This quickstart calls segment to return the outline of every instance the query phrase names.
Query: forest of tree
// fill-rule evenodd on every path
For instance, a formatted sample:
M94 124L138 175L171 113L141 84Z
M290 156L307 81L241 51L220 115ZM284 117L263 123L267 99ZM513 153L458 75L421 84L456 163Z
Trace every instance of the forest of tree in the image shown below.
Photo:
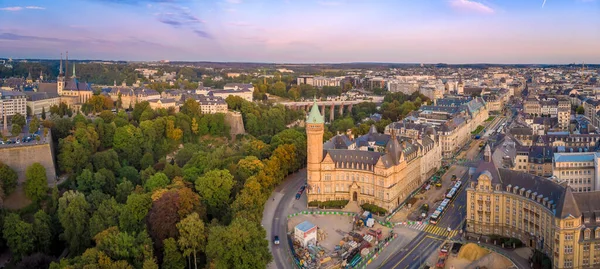
M306 155L306 138L303 129L288 129L284 126L301 115L280 106L259 105L235 98L228 98L229 107L242 112L249 134L230 139L227 126L221 115L202 115L192 102L186 103L178 113L166 110L154 111L143 103L137 105L131 113L105 111L102 102L89 101L97 117L89 118L81 114L59 116L57 110L40 123L52 132L57 151L58 172L67 178L55 188L47 188L44 166L32 164L26 171L25 194L33 203L22 210L3 209L0 213L0 247L11 250L16 268L188 268L265 268L272 258L268 248L265 231L260 224L264 205L274 187L288 175L304 166ZM0 162L1 194L10 194L16 187L16 172ZM57 259L66 248L66 258Z

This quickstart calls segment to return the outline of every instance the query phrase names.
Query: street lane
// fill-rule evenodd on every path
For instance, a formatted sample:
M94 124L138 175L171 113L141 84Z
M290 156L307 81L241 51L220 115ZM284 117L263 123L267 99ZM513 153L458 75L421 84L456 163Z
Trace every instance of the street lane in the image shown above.
M418 236L399 252L388 258L384 264L380 268L386 269L387 268L418 268L423 265L432 253L436 252L443 242L441 238L428 235L427 233L421 232Z
M287 216L292 208L298 207L298 210L305 209L307 201L305 192L300 199L296 201L295 196L300 187L306 183L306 170L304 169L287 177L274 191L265 206L262 223L267 235L271 252L273 256L273 261L269 264L269 268L286 269L290 269L294 268L291 253L290 243L287 237ZM273 245L273 238L275 235L279 236L280 245Z

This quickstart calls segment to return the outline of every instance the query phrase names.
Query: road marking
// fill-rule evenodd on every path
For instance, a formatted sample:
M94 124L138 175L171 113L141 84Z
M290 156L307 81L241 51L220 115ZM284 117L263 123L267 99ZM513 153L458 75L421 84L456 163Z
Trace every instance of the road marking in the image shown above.
M435 242L433 241L431 241L428 245L421 249L426 249ZM413 264L410 264L408 265L403 269L406 269ZM420 260L422 256L420 255L419 254L418 260ZM418 245L416 246L410 251L412 252ZM404 259L410 254L410 252L408 253L407 254ZM392 268L397 268L395 267L399 264L395 264L397 265ZM403 261L401 259L401 261L399 263ZM413 260L414 262L414 259Z
M418 245L420 245L422 241L423 241L428 237L424 237L420 239L416 245L415 243L415 247L414 247L409 251L411 252L406 253L402 259L391 268L396 268L402 261L406 259L408 255L414 251ZM384 265L383 263L382 266Z

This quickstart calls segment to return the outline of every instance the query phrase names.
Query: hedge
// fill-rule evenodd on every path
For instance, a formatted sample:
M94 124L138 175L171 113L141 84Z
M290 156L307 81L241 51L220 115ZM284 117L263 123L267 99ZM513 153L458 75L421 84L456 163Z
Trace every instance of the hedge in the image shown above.
M362 209L366 211L370 211L372 213L376 214L385 215L387 212L387 210L376 205L366 203L362 205L361 204Z
M329 201L312 201L307 204L311 207L328 208L335 208L340 209L344 207L348 204L349 200L331 200Z

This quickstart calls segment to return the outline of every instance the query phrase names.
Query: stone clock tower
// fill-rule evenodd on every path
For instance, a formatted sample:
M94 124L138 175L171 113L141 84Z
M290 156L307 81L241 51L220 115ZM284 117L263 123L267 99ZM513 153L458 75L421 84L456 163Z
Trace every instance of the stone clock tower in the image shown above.
M315 198L323 191L319 189L318 184L313 184L321 180L320 170L320 165L323 158L323 146L324 124L324 117L320 112L315 100L306 120L307 144L307 178L308 190L307 192L308 202L318 199Z

